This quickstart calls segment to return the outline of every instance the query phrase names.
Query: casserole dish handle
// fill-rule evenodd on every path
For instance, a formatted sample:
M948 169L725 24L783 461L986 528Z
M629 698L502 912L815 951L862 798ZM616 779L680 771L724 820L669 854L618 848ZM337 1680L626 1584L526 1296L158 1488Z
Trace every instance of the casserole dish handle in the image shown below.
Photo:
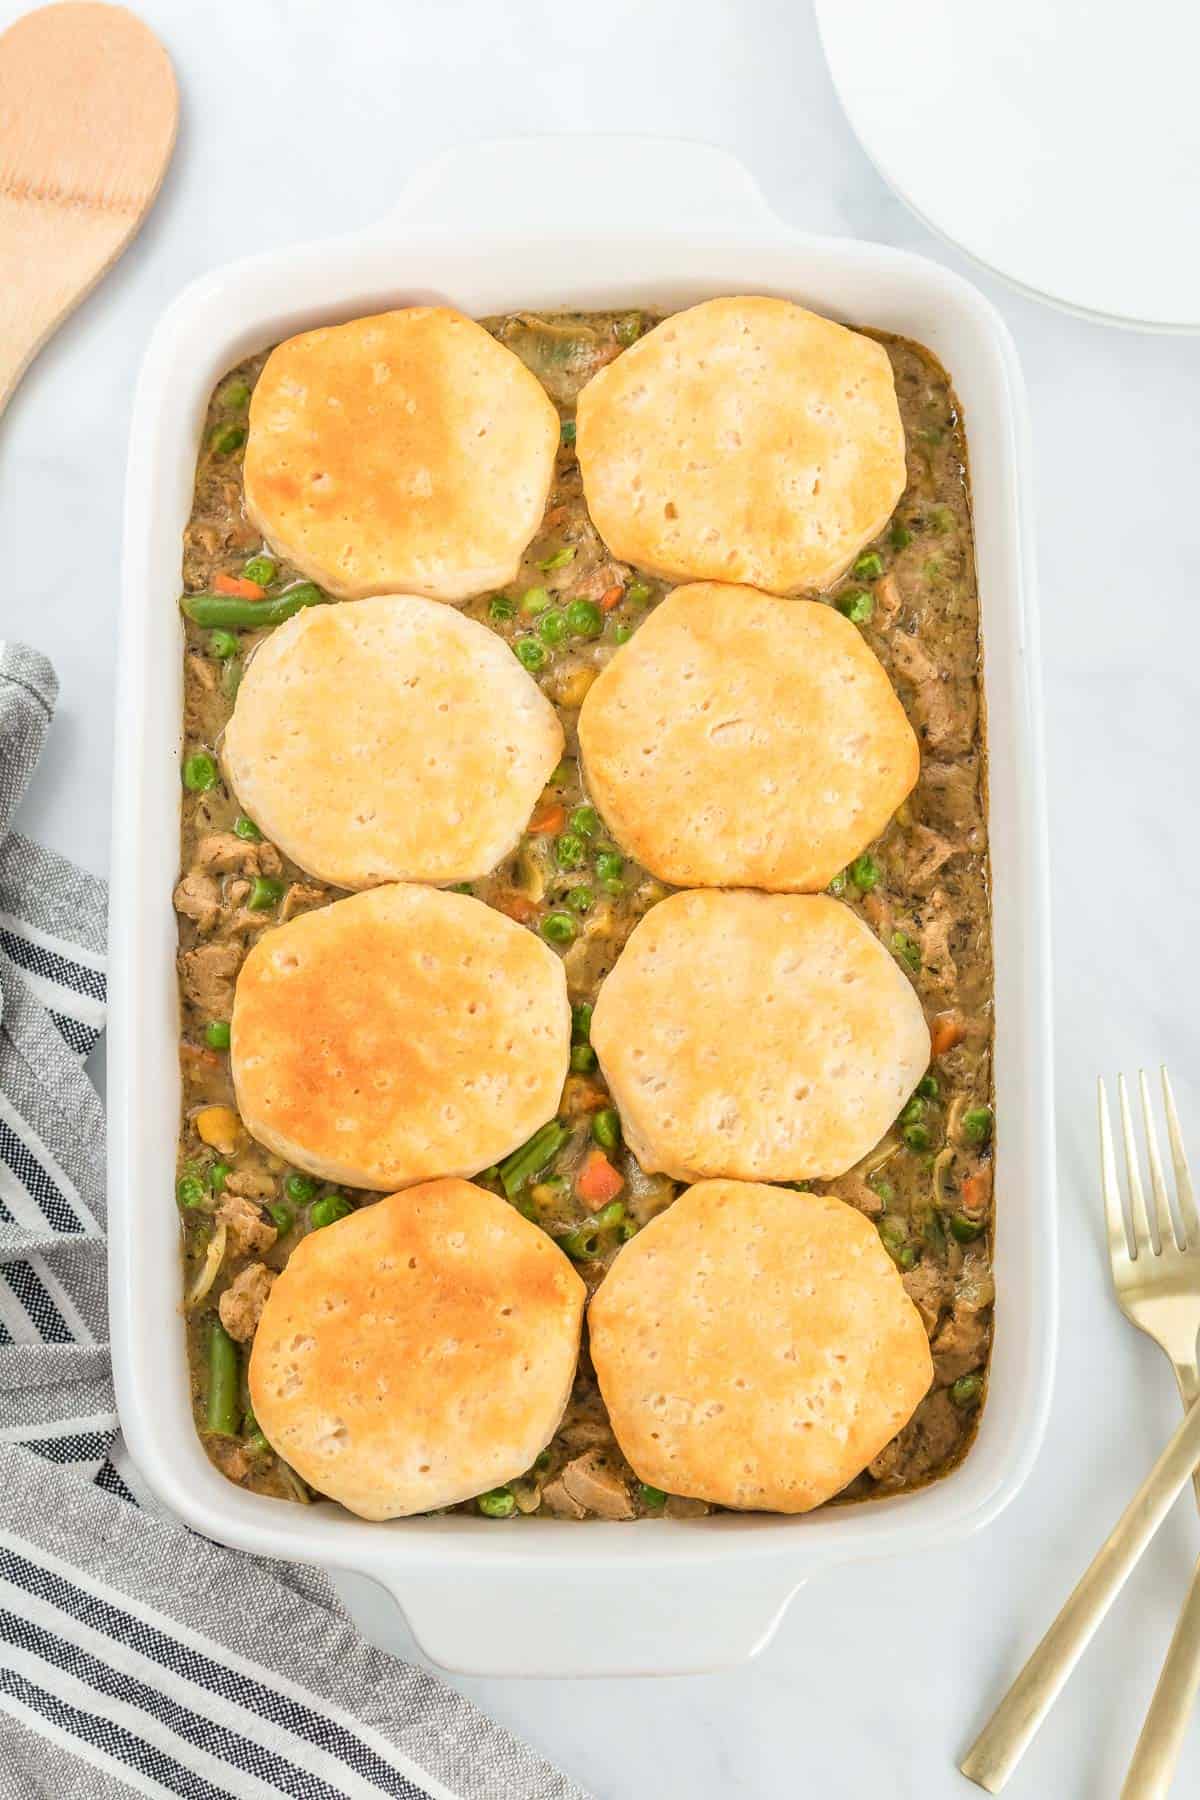
M806 1560L791 1553L786 1557L727 1567L715 1556L684 1563L606 1569L598 1581L595 1567L562 1568L555 1560L522 1558L511 1567L420 1573L407 1568L392 1586L384 1575L370 1580L340 1572L334 1577L341 1599L365 1633L395 1652L404 1654L369 1588L384 1588L400 1609L417 1644L433 1663L455 1673L530 1677L666 1675L708 1672L745 1663L769 1642L796 1591L828 1558ZM655 1531L661 1526L593 1526L589 1531Z
M562 135L493 139L455 147L416 171L381 227L389 233L396 223L486 232L502 219L508 232L570 232L572 220L585 219L589 231L647 232L659 237L715 229L722 233L781 226L746 167L728 152L704 143L636 135Z

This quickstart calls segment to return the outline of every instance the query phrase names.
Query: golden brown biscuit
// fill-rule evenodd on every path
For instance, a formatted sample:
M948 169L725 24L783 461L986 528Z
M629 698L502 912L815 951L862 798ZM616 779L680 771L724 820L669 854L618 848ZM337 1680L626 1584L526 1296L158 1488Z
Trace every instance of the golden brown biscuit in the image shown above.
M373 889L307 913L262 935L238 973L231 1027L231 1066L241 1119L255 1138L300 1167L331 1181L387 1191L436 1176L472 1174L511 1153L556 1111L568 1064L570 1019L563 966L549 947L524 928L469 896L399 883Z
M905 446L891 366L882 345L780 298L713 299L668 318L594 376L578 396L577 451L590 515L613 555L667 579L740 581L780 594L820 592L836 579L887 521L905 486Z
M662 880L677 886L731 886L800 891L820 890L881 832L918 778L918 742L883 668L854 625L825 603L782 600L749 588L705 582L678 588L651 614L590 687L580 714L579 733L589 790L620 846Z
M412 307L306 332L281 344L269 356L252 395L244 470L246 513L274 548L330 592L345 599L402 591L455 602L511 580L544 512L559 440L559 416L535 376L483 328L449 307Z
M930 1386L933 1370L925 1328L874 1228L858 1211L832 1196L714 1179L692 1187L621 1250L589 1307L590 1348L603 1397L622 1451L641 1480L666 1491L731 1507L799 1513L820 1504L844 1488L903 1427Z
M231 785L246 812L288 856L324 881L353 890L390 881L462 882L486 875L515 847L541 790L563 751L563 733L553 707L497 634L443 605L413 596L383 596L349 605L305 609L271 633L250 662L224 736L222 756Z
M919 1000L901 968L850 908L827 896L702 891L676 893L654 907L636 926L600 991L591 1023L591 1040L620 1113L626 1139L642 1167L688 1181L708 1176L783 1180L834 1177L848 1170L880 1140L929 1064L930 1040Z
M248 1378L255 1417L274 1448L312 1486L367 1519L386 1519L454 1504L522 1474L553 1435L567 1402L575 1372L585 1285L549 1237L496 1196L462 1179L433 1181L388 1197L302 1239L271 1289L254 1342Z

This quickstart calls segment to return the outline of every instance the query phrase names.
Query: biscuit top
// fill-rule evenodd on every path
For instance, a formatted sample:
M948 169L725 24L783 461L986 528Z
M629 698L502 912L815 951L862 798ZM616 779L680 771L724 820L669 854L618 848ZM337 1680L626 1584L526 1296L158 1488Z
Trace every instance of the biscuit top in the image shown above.
M740 297L711 300L669 317L594 376L578 396L577 447L589 512L613 554L666 579L740 581L782 594L820 592L844 572L859 550L885 525L905 486L905 448L891 365L882 345L784 300Z
M596 1001L590 1038L621 1114L627 1141L644 1169L691 1181L702 1176L795 1180L843 1174L880 1140L929 1064L930 1042L920 1003L903 970L850 908L827 896L700 890L673 894L653 908L634 929Z
M231 1065L240 1113L251 1135L308 1171L349 1185L388 1190L438 1175L472 1174L505 1156L555 1113L568 1064L570 1021L562 963L550 948L521 926L469 896L398 883L337 901L266 932L251 950L238 976L231 1028Z
M271 633L250 662L225 733L222 755L230 782L246 812L284 853L323 881L355 889L390 881L462 882L485 876L515 847L538 796L563 751L563 732L553 708L499 636L442 604L410 596L384 596L349 604L305 609Z
M920 773L918 742L882 666L853 624L824 603L781 600L749 588L711 582L678 588L650 615L593 684L581 710L579 733L590 792L622 847L661 879L677 886L735 886L818 891L879 835Z
M577 1356L585 1284L549 1237L496 1196L464 1180L439 1180L390 1196L300 1240L271 1291L254 1342L248 1381L256 1418L274 1447L310 1483L365 1518L382 1519L455 1503L523 1473L556 1430L569 1394Z
M443 600L461 600L512 579L543 514L559 439L558 414L539 383L517 357L472 320L446 307L413 307L313 330L286 341L270 354L252 395L244 470L246 512L275 549L334 594L349 599L390 592L409 592Z
M854 1478L906 1422L929 1387L934 1372L925 1329L873 1225L853 1208L831 1196L714 1179L694 1186L622 1248L589 1308L591 1353L618 1441L640 1479L669 1491L733 1507L802 1512L829 1498Z

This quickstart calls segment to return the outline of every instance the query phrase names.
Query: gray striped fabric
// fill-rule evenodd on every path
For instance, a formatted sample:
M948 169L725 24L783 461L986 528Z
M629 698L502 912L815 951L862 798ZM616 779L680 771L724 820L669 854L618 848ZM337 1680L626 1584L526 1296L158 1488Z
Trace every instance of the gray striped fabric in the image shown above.
M44 657L0 640L0 1793L8 1800L50 1796L89 1800L132 1794L203 1800L276 1796L305 1800L384 1795L403 1800L586 1800L584 1792L429 1673L387 1657L359 1640L322 1573L245 1558L187 1532L144 1492L118 1435L107 1347L104 1263L103 1115L83 1065L104 1024L104 885L8 829L52 719L57 681Z

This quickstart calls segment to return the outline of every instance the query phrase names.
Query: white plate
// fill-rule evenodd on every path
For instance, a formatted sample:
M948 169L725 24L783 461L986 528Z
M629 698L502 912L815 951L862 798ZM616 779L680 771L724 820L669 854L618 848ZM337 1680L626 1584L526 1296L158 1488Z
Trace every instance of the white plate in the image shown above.
M1200 53L1200 6L1182 0L890 0L815 0L819 28L834 82L849 120L879 172L922 220L994 272L1030 293L1110 322L1163 330L1200 330L1200 109L1195 96Z

